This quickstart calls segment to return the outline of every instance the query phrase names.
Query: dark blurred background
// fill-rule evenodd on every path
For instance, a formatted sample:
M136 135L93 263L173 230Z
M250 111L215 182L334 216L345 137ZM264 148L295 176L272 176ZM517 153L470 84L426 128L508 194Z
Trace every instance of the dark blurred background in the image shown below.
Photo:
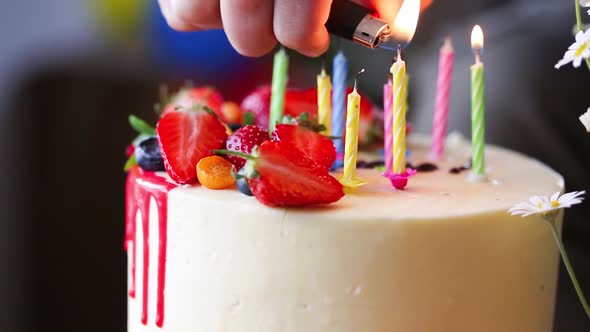
M202 33L176 33L166 26L154 0L21 0L17 1L0 1L0 254L0 331L43 331L56 328L62 331L126 331L126 257L123 246L124 200L124 149L133 136L125 118L132 113L156 122L152 105L158 100L158 87L161 82L177 88L186 79L218 86L226 98L238 101L252 88L270 81L271 57L247 60L234 52L221 31ZM437 0L421 19L414 42L406 54L411 78L411 120L419 132L430 132L438 49L447 33L455 39L456 57L450 128L469 136L469 66L473 61L468 39L473 24L483 25L486 39L488 141L535 156L566 176L568 190L590 190L590 138L576 118L590 106L590 73L584 68L575 70L570 66L557 72L553 67L573 40L574 11L573 1L537 0ZM563 236L582 286L590 296L590 204L585 203L568 211ZM347 42L334 41L327 59L340 47L351 59L351 73L365 66L368 71L360 87L378 103L392 56L386 52L371 51ZM579 305L568 276L561 268L555 323L556 332L590 331L590 322ZM290 86L313 87L320 61L291 54Z

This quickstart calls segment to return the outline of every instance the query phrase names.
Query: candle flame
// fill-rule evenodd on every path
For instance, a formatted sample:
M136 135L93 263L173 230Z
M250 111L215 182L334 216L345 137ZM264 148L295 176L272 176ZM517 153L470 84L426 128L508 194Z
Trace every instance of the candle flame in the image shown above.
M392 35L395 39L401 43L409 43L412 39L415 33L419 16L420 10L420 0L405 0L402 5L396 17L392 26Z
M482 29L479 25L475 25L472 31L471 38L471 44L473 49L475 50L479 50L483 49L484 45L484 38Z

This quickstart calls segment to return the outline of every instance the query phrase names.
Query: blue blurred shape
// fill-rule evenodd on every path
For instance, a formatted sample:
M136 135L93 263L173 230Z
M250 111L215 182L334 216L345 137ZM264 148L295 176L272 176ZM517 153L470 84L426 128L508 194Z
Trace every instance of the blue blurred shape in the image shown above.
M246 68L258 62L257 60L242 56L233 49L223 30L215 30L196 32L179 32L170 28L163 17L157 4L150 7L150 18L148 22L148 39L149 49L157 64L166 72L173 75L177 75L197 77L207 77L209 81L225 81L242 68Z

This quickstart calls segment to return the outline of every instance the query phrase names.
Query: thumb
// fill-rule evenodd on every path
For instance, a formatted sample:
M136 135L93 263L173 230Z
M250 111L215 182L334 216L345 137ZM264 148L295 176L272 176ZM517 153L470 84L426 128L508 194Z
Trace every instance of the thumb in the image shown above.
M374 10L379 18L388 23L393 23L394 20L404 0L353 0L353 2L357 3L363 6ZM433 0L420 0L421 4L421 12L427 8L432 4Z

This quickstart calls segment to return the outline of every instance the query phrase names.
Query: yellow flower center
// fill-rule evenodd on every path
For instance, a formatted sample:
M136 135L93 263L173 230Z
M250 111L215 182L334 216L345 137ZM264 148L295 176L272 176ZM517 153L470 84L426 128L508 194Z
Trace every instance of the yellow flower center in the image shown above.
M575 53L575 57L579 57L583 55L582 54L586 49L588 46L588 42L587 42L585 43L584 43L577 49Z
M558 206L560 205L558 201L554 200L551 201L551 206L554 208L560 207Z
M542 209L543 206L541 202L540 201L537 205L538 210L539 209Z

